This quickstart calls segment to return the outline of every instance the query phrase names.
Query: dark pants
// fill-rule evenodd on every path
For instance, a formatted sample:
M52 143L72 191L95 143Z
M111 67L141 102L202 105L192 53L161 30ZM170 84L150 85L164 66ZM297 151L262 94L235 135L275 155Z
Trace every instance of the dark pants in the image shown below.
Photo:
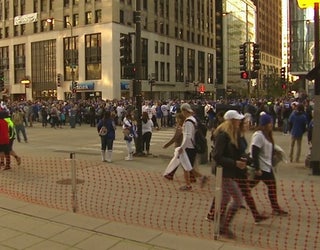
M151 132L147 132L142 135L143 151L146 150L148 153L150 149L150 143L152 135L152 133Z

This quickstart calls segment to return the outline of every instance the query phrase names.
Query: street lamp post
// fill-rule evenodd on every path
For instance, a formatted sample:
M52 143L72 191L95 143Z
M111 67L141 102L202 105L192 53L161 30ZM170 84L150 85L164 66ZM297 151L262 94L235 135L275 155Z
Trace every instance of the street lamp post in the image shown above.
M75 65L74 57L75 43L75 39L73 33L73 26L69 21L64 22L71 28L70 29L70 31L72 46L70 46L71 52L71 61L69 64L71 68L71 82L72 90L73 94L72 94L74 99L76 99L76 89L74 89L75 77L74 65ZM49 18L46 20L48 24L49 23L53 24L54 22L55 21L65 23L63 22L65 21L57 19L51 18Z

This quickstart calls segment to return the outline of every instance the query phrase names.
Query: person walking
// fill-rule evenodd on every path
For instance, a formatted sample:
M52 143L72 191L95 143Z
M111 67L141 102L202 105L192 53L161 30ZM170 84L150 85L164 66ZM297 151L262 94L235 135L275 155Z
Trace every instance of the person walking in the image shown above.
M174 144L175 148L177 148L181 145L183 138L183 127L182 127L185 120L185 117L181 114L183 113L177 113L175 118L176 120L176 127L175 132L173 136L163 147L164 149L167 148L173 144ZM173 180L174 175L180 164L180 159L177 154L174 154L174 156L169 163L165 171L163 176L167 179L169 180Z
M147 150L146 151L146 155L150 155L150 143L152 135L152 130L154 125L147 112L143 112L142 115L142 139L143 151Z
M222 192L221 211L220 234L229 238L235 238L234 233L230 230L230 225L237 212L242 205L242 201L243 199L241 190L238 183L235 179L238 177L237 172L245 171L247 164L246 159L243 159L243 149L241 148L240 135L239 131L241 120L245 117L235 110L229 110L224 115L224 122L221 123L214 132L215 144L213 156L217 166L221 166L223 168L222 175ZM209 216L212 215L209 211Z
M250 147L251 151L251 155L253 162L253 166L255 170L254 184L256 185L259 181L263 181L268 189L268 197L273 211L272 212L273 215L287 215L287 212L280 208L277 197L277 189L275 177L273 169L273 152L275 143L273 136L273 121L271 116L267 114L261 114L259 120L259 125L256 132L252 135Z
M1 159L4 155L5 160L5 164L3 170L7 170L11 169L10 163L11 165L10 158L10 147L9 128L7 123L5 120L6 115L7 117L7 112L2 110L0 113L0 155Z
M253 216L256 224L264 220L268 219L268 217L260 214L257 209L254 199L251 193L247 172L247 168L242 169L236 168L234 172L235 176L234 180L236 181L241 191L241 193ZM245 136L246 132L250 129L250 116L245 116L240 122L239 128L238 143L238 148L240 152L241 160L245 162L247 166L250 166L252 161L247 152L248 144L247 140ZM208 220L214 220L215 204L215 200L214 198L211 206L210 210L206 218ZM225 116L226 120L233 119L232 117L238 116L237 111L229 111ZM221 126L219 129L223 130L223 126Z
M295 161L295 162L299 163L301 152L301 147L303 135L306 131L308 125L308 121L305 113L304 106L302 103L298 104L296 110L292 112L288 119L291 137L290 152L289 154L290 162L293 162L293 157ZM294 151L295 143L297 143L297 148L296 153L294 158Z
M183 137L182 142L180 146L177 150L179 157L185 152L187 155L189 160L192 167L193 168L189 171L184 169L184 177L187 185L180 187L181 192L182 191L191 191L192 189L190 175L191 172L195 177L200 177L201 179L200 186L203 187L207 180L207 177L203 175L194 169L194 165L196 157L196 150L194 146L195 136L195 128L197 125L197 121L195 117L193 115L194 111L193 111L188 103L183 103L180 108L182 114L185 118L185 120L183 126Z
M112 159L113 143L115 139L115 132L116 126L114 121L111 115L110 111L105 111L102 118L98 123L97 126L97 130L100 137L101 143L101 153L102 161L105 162L111 163Z
M16 108L13 113L12 116L12 120L15 126L16 134L18 142L21 142L20 132L21 132L24 140L27 144L28 141L26 133L26 130L24 124L24 116L23 112Z
M7 112L4 116L4 120L6 121L8 125L9 137L9 145L10 155L14 157L16 160L18 167L21 163L21 159L13 149L13 145L15 138L15 129L14 124L10 117L8 113ZM4 159L1 158L1 162L0 164L1 166L4 161Z

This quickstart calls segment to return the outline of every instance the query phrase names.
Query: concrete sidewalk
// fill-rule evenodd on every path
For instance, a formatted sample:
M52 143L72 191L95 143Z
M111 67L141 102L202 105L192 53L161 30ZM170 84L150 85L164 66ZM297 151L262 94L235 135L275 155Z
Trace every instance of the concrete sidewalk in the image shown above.
M242 246L235 242L228 242L199 239L187 236L182 236L146 228L89 217L84 215L53 209L24 202L15 200L0 194L0 249L27 249L38 250L48 249L52 250L65 249L81 249L100 250L104 249L119 250L126 249L130 250L155 249L170 249L193 250L198 248L204 250L215 249L226 250L237 249L241 250L250 249L261 249Z

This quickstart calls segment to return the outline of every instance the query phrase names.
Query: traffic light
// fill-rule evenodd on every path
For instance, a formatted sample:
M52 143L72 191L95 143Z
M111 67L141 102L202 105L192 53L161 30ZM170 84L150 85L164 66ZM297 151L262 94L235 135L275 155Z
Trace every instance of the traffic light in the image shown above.
M199 93L202 94L206 91L205 86L204 84L201 84L198 89Z
M253 71L256 71L261 69L260 58L260 48L259 44L254 43L253 46Z
M130 64L132 61L132 45L131 36L128 34L121 34L120 39L120 62L125 65Z
M60 87L62 82L62 74L58 73L60 74L57 74L57 80L56 78L57 87Z
M281 83L284 84L286 83L286 68L284 67L281 68L281 74L280 72L281 76Z
M283 90L286 90L287 87L286 83L282 83L282 85L281 86Z
M239 45L239 53L240 67L240 71L246 71L247 69L247 45L246 43Z
M242 71L240 75L242 79L248 79L249 77L249 75L247 71L243 71L243 73Z
M123 74L124 78L130 79L134 79L135 78L136 68L134 64L133 63L129 63L131 64L128 64L124 66L124 70Z

